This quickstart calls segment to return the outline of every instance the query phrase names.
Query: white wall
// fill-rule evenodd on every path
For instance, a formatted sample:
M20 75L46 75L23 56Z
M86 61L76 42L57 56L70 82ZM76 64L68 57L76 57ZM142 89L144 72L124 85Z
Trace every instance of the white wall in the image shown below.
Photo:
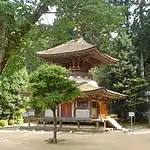
M35 116L35 110L29 110L29 113L28 111L24 112L22 116L25 117L31 116Z
M45 117L53 117L53 113L52 110L48 109L46 110L45 111ZM56 117L57 115L57 108L56 110Z
M88 109L76 109L76 118L80 118L83 119L81 118L89 119L90 117L90 110Z

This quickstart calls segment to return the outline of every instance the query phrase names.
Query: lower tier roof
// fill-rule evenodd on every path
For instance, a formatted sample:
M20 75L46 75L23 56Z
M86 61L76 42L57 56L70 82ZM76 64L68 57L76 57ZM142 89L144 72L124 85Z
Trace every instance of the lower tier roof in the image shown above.
M105 87L99 87L96 81L86 78L88 77L83 78L79 76L77 77L70 76L69 79L74 80L77 86L80 90L83 95L91 95L93 94L97 96L101 96L106 97L110 100L116 100L123 99L127 98L127 95L121 94L121 93L106 89Z

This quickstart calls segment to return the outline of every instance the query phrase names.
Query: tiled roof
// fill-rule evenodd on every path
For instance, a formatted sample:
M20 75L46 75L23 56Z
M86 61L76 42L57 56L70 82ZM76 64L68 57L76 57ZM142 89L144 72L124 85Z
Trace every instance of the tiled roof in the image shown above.
M114 64L119 61L118 60L105 54L101 52L99 48L95 45L90 44L86 42L83 38L79 38L81 39L73 40L72 40L64 44L62 44L53 48L46 50L38 52L37 53L40 57L45 58L49 58L51 60L55 60L59 58L66 58L76 56L81 56L86 54L90 55L94 55L90 57L94 57L97 60L102 64Z
M90 44L86 42L83 38L79 38L81 39L73 40L72 40L66 43L60 45L53 48L51 48L47 50L38 52L39 56L41 53L41 55L48 54L53 55L67 53L75 52L84 51L92 48L96 46L91 44Z
M101 96L105 96L109 98L111 100L124 99L128 96L114 91L109 90L104 87L99 87L96 81L86 78L83 78L79 76L77 77L70 76L69 79L74 80L78 88L80 89L81 93L86 94L93 94L91 93Z

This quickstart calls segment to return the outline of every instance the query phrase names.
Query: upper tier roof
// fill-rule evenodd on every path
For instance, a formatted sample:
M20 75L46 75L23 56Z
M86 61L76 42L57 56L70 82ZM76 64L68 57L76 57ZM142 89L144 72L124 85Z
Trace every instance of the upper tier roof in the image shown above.
M53 48L43 51L37 52L38 55L43 58L49 58L50 60L54 60L62 58L66 58L70 57L81 56L79 57L87 55L90 56L98 61L99 61L100 64L115 64L118 60L103 53L102 53L98 47L98 46L87 43L83 38L80 38L76 40L72 40L64 44L62 44Z

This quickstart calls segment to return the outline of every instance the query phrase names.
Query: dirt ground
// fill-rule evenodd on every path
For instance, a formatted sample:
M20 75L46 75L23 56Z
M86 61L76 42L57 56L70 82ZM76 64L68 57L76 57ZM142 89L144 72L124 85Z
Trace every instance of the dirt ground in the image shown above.
M63 140L65 141L61 141L58 145L52 144L48 144L44 141L48 139L48 138L52 136L52 133L44 132L31 132L5 131L0 131L0 150L150 150L150 129L145 132L149 132L143 134L144 131L139 131L136 133L142 133L142 134L132 134L124 133L120 131L109 132L103 133L93 133L95 134L87 133L71 133L73 134L67 133L58 133L58 137Z

